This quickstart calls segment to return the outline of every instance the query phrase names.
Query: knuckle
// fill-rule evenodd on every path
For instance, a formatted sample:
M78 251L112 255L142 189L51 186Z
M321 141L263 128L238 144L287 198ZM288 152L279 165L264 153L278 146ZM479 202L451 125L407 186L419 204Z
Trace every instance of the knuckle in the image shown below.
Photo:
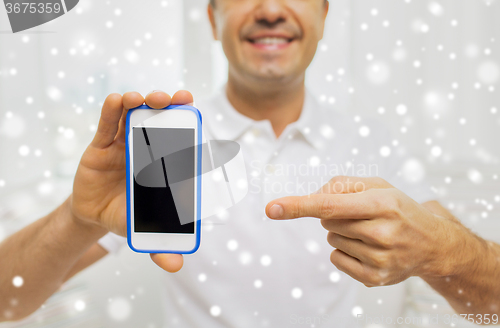
M391 270L383 268L385 269L380 269L379 268L377 277L378 281L378 285L381 286L386 285L390 278L390 271Z
M384 225L379 225L373 228L371 232L371 234L373 241L384 248L388 249L392 248L393 244L393 235L391 227L387 224L382 224Z
M367 276L366 274L363 280L363 284L367 287L372 288L380 285L380 280L378 276L377 275L369 274Z
M386 280L389 275L389 271L384 269L372 268L371 267L366 269L364 273L365 279L365 283L366 283L371 287L375 287L384 285Z
M336 176L331 179L327 185L328 191L327 189L327 193L337 194L340 193L345 193L345 188L347 180L348 182L348 177L346 176Z
M372 182L378 186L377 188L386 188L388 189L394 187L391 184L384 179L380 177L374 177L372 181L374 181Z
M297 201L295 204L295 206L292 206L292 211L291 215L294 217L301 217L304 212L305 214L305 206L303 202L301 201Z
M379 285L376 280L376 278L368 276L363 282L363 283L366 287L371 288L375 287Z
M367 180L361 179L362 180L354 181L353 180L352 188L352 192L356 193L360 193L365 192L370 189L367 186Z
M399 203L397 200L393 200L389 205L387 211L388 216L394 218L399 218L403 216L403 214Z
M329 231L331 227L331 221L329 220L321 219L320 222L323 228Z
M337 244L338 239L338 235L334 233L329 232L327 235L327 242L333 247L334 247L338 246L338 242Z
M349 177L345 175L342 175L337 177L337 181L335 181L343 184L346 183L349 179Z
M343 265L342 266L342 261L339 260L338 252L337 250L333 250L330 255L330 262L334 265L341 271L346 272L346 271Z
M330 262L336 266L340 271L341 269L337 263L336 258L335 250L331 252L330 257Z
M321 202L319 206L319 216L322 218L331 218L334 214L337 206L336 205L335 201L330 197L325 197Z
M375 267L380 268L386 268L388 265L390 261L389 262L389 257L386 252L382 251L377 251L372 257L372 262Z
M377 204L378 208L383 215L394 218L400 217L402 213L399 199L393 192L389 192L383 196L377 198Z
M339 175L334 177L329 181L334 183L337 182L344 182L347 177L342 175Z
M388 184L383 178L379 177L375 177L372 179L374 179L373 181L379 186L383 186Z

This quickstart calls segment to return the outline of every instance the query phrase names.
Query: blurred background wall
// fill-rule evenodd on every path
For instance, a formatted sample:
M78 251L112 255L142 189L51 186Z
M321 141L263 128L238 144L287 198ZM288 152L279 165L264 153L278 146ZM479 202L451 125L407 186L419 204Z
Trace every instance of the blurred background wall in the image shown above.
M442 203L478 234L500 242L500 184L499 180L500 100L499 89L500 69L500 2L495 0L331 0L324 38L319 45L317 54L307 74L307 85L323 104L354 118L376 117L392 129L394 146L401 145L413 156L402 173L416 179L428 178ZM61 18L25 32L11 34L4 6L0 10L0 240L48 212L69 195L73 176L80 157L95 132L102 102L108 93L135 90L145 94L156 88L172 93L181 88L190 90L197 99L208 96L226 81L227 64L219 43L213 41L206 16L206 0L105 1L81 0L76 8ZM119 256L110 257L73 279L34 316L21 324L0 324L0 327L78 327L161 327L162 321L158 284L161 274L147 257L123 249ZM446 313L450 311L445 302L416 278L405 283L385 289L363 289L355 312L391 315L402 313Z

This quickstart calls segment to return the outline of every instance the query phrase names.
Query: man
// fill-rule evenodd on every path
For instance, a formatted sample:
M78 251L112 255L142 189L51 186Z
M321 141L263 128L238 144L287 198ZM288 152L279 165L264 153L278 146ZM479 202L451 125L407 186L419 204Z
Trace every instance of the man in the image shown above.
M485 241L472 234L438 203L424 186L407 184L397 173L403 158L389 152L390 138L378 124L355 122L318 106L304 87L305 71L314 56L328 10L328 2L323 0L217 0L207 7L215 38L221 41L229 63L228 81L224 90L213 98L197 105L204 113L204 129L210 138L235 140L241 144L249 170L250 192L244 200L217 218L223 224L204 230L201 249L187 260L182 271L165 278L166 304L164 308L167 323L184 327L281 327L307 323L306 318L321 318L315 326L352 327L352 323L343 319L349 317L355 300L355 282L350 276L368 286L396 284L411 276L420 276L445 297L458 312L473 314L500 313L499 246ZM125 113L144 102L154 108L194 102L187 91L179 91L172 97L158 90L143 98L139 93L111 94L104 103L96 136L83 155L75 178L73 194L55 211L5 240L0 246L1 269L0 274L2 320L18 319L35 311L65 280L120 246L124 239L106 232L126 236L125 167ZM177 272L183 265L182 255L151 254L152 260L168 272ZM19 275L25 280L21 289L12 286L12 277ZM335 177L340 166L358 177ZM330 261L347 275L338 275ZM310 216L316 219L281 221Z

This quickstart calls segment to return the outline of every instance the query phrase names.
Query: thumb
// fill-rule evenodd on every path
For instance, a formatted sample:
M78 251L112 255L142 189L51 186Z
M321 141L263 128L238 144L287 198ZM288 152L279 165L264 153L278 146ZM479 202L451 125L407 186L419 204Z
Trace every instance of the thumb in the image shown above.
M183 264L183 256L180 254L175 254L155 253L157 254L151 253L150 256L153 262L159 266L159 267L168 272L174 273L178 271L182 268Z

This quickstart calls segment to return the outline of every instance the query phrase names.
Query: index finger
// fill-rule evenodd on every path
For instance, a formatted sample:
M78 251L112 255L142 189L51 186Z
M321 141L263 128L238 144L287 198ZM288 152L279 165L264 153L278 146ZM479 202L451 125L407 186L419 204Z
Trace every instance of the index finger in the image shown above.
M274 219L286 220L307 217L313 217L321 219L368 219L380 216L387 205L383 205L384 189L371 189L365 192L348 194L315 194L304 196L291 196L278 199L270 202L266 207L266 214L269 218Z
M126 136L125 138L126 126L126 120L127 114L129 109L137 107L144 103L144 98L140 93L136 92L126 92L123 96L123 110L119 125L118 131L115 139L119 142L125 142Z
M123 95L123 97L119 94L114 93L109 95L104 102L102 109L97 130L91 144L97 148L106 148L114 141L122 121L127 109L136 107L142 104L144 100L140 94L136 92L128 92Z
M345 176L335 176L328 182L319 189L315 194L322 193L332 194L336 194L355 193L365 191L371 189L379 189L394 188L391 184L379 177L367 177Z

